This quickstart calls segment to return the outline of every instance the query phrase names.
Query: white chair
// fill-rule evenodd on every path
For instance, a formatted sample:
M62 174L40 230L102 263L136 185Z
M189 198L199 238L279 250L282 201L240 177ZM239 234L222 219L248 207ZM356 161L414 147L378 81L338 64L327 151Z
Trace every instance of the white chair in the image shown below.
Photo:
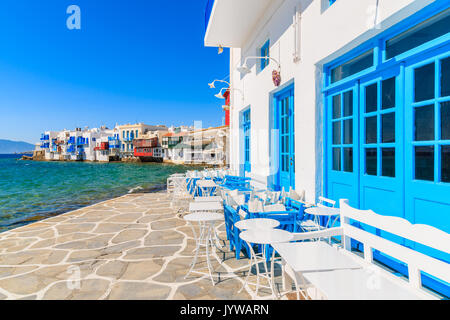
M325 227L321 226L320 224L317 216L314 216L314 218L305 220L304 221L300 221L299 225L301 229L305 232L317 231L322 229L326 229L332 227L333 227L339 216L337 215L336 215L333 221L331 217L328 217L328 219ZM336 201L320 196L319 197L319 201L316 205L320 207L332 207L334 208L336 204ZM331 223L329 222L334 221Z

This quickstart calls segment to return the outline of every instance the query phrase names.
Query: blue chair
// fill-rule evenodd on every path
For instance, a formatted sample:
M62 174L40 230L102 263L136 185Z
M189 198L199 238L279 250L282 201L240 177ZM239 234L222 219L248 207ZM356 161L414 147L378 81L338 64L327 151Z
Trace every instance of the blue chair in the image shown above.
M238 213L239 207L236 209L224 203L224 213L227 238L230 244L230 250L235 252L235 256L238 261L240 258L240 252L244 249L247 256L250 257L250 251L246 244L239 236L241 231L234 225L237 222L241 220L241 219Z

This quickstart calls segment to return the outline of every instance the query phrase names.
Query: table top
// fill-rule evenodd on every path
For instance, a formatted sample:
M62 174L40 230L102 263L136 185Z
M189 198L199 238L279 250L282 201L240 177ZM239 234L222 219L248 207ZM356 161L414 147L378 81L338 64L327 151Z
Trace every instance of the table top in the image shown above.
M330 216L339 215L340 213L340 208L324 207L315 206L317 207L312 207L305 209L305 212L312 215L325 216Z
M401 285L394 281L378 274L374 269L342 269L340 270L328 271L320 272L304 273L304 277L316 287L325 295L327 299L334 300L415 300L423 298L429 298L407 287L407 283Z
M291 241L293 237L292 233L284 230L276 229L249 229L240 233L240 238L245 241L249 243L264 244L272 244Z
M211 188L219 186L212 180L198 180L196 183L197 186L203 188Z
M323 241L316 241L314 242L280 243L273 246L274 248L294 271L299 272L325 271L343 269L357 269L362 267L356 261L336 248Z
M256 218L254 219L248 219L239 221L235 223L235 225L238 229L242 230L255 229L272 229L278 227L280 224L280 222L276 220L272 219L262 218Z
M217 214L218 213L204 212L195 212L197 213L192 213L184 216L184 220L191 222L208 222L219 221L224 219L223 215Z
M209 211L216 210L218 211L223 210L223 204L220 202L191 202L189 205L189 211L193 212L194 211Z
M219 196L208 196L204 197L195 197L194 200L196 202L221 202L223 201L221 197Z

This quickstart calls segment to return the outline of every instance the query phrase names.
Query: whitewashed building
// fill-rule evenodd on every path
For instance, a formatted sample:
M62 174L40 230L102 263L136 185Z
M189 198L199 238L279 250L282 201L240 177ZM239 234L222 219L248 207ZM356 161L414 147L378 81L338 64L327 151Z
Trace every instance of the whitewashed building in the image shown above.
M237 174L251 176L254 183L278 190L283 187L306 191L306 201L315 202L320 195L337 200L342 198L349 199L352 206L391 216L400 216L414 223L425 223L450 233L450 106L450 1L440 0L209 0L206 14L205 46L230 48L230 166ZM450 293L448 285L434 282L427 278L426 282L443 292Z

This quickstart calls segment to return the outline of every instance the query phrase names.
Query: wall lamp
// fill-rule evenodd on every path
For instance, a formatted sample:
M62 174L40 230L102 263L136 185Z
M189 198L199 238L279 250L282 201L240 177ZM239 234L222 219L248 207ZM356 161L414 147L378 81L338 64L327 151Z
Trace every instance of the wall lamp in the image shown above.
M215 82L219 82L227 84L229 86L231 86L229 82L222 80L216 80L218 79L215 80L210 83L208 83L209 87L211 88L215 88Z
M273 61L278 65L278 69L282 68L281 67L280 63L275 59L269 56L248 56L250 57L246 57L242 66L238 67L239 68L235 69L243 75L245 75L251 73L251 71L247 64L248 59L269 59Z

